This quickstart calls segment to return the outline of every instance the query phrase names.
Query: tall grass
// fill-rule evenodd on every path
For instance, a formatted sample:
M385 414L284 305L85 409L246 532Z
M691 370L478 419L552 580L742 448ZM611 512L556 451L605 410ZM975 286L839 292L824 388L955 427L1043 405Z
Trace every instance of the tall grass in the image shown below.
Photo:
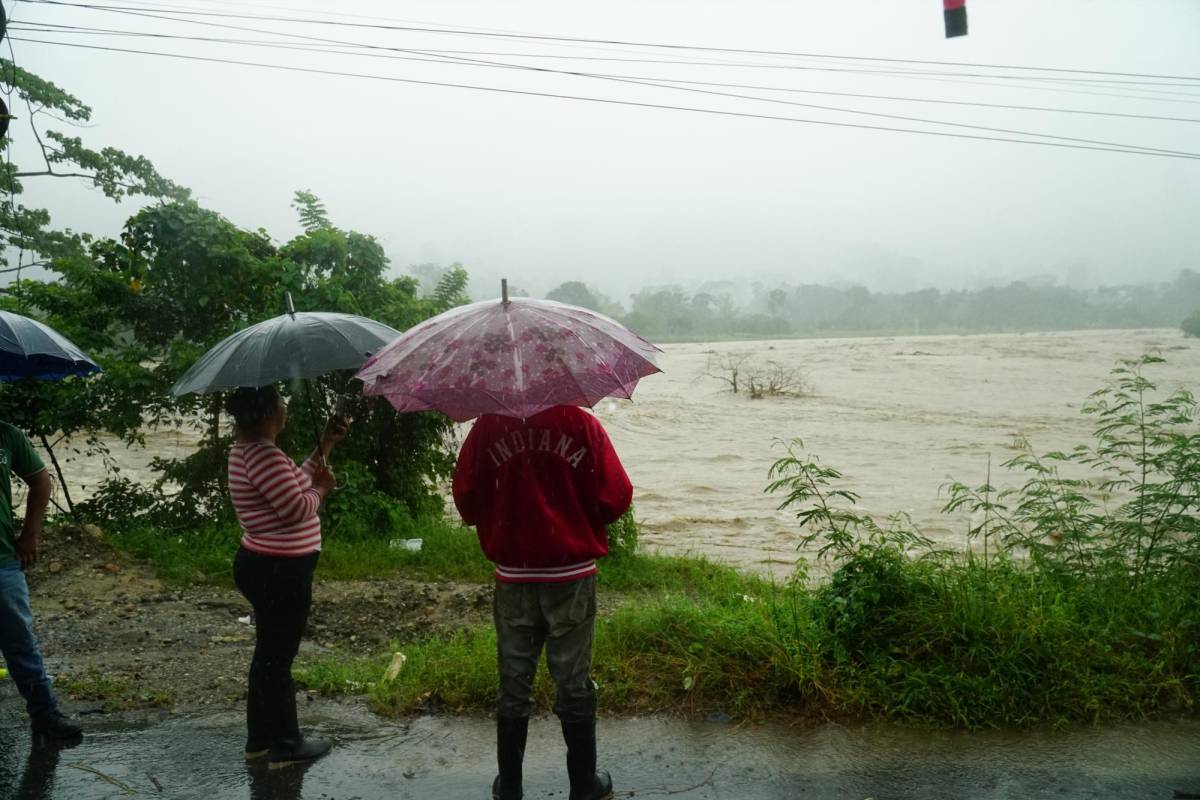
M684 712L753 716L774 714L882 717L969 728L1138 718L1166 711L1193 709L1200 690L1195 582L1159 579L1135 598L1120 590L1122 575L1072 585L1004 559L986 566L973 557L930 565L881 552L861 562L863 578L856 585L830 584L814 592L797 585L768 587L764 593L719 597L679 593L624 605L597 623L593 668L605 713ZM332 655L307 664L298 674L307 685L332 693L367 691L380 712L398 714L440 709L490 711L496 690L495 635L487 627L393 646L409 659L397 682L381 682L391 651L362 661ZM543 709L551 707L553 688L541 671L536 695Z
M480 582L490 578L492 567L481 554L474 532L442 520L412 521L400 528L380 533L372 538L325 536L315 578L318 582L402 576L417 580L447 580ZM150 563L160 578L172 584L195 584L232 585L232 561L241 537L241 530L236 523L215 521L185 534L169 534L151 520L130 519L115 522L105 532L106 538L118 548ZM410 550L402 545L405 539L422 539L421 550Z

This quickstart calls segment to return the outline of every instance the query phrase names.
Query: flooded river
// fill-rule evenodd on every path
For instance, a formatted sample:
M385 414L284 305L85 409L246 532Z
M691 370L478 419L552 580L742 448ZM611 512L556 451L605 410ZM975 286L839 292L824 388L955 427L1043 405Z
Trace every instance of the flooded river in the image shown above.
M837 800L856 799L929 800L933 798L1012 799L1140 798L1200 797L1200 722L1183 720L1060 732L983 733L933 732L879 724L799 728L653 718L599 721L599 761L613 773L617 798L680 798L684 800ZM301 713L305 723L337 743L331 755L313 765L273 771L242 764L243 719L234 711L132 718L84 717L89 732L80 746L62 750L32 749L15 700L0 695L0 797L16 800L113 800L131 797L158 797L176 800L454 800L489 797L494 768L494 721L474 718L426 717L395 723L335 702L310 705ZM526 798L565 798L564 748L555 718L533 719L525 764Z
M1200 343L1175 330L1152 330L797 340L665 345L660 362L665 373L642 380L633 402L605 401L597 407L635 484L635 501L646 544L671 553L702 553L755 571L785 574L794 562L797 531L792 515L774 510L778 500L763 493L769 464L782 453L776 441L801 437L808 451L845 474L847 487L861 495L860 508L881 518L896 511L907 512L927 536L962 547L968 520L939 513L946 498L940 487L954 479L976 486L985 480L990 455L995 483L1004 483L999 464L1016 454L1013 444L1024 437L1039 452L1069 448L1088 439L1092 425L1079 411L1089 394L1103 384L1116 361L1159 350L1169 361L1149 373L1165 387L1200 388ZM803 397L752 400L708 375L710 358L744 353L800 372L809 388ZM147 450L113 449L127 478L149 481L151 456L185 456L195 443L194 433L151 433ZM77 495L103 477L98 461L76 460L67 467Z
M927 536L952 546L963 546L968 520L939 513L947 498L940 488L952 479L979 486L986 479L990 454L994 483L1006 483L998 465L1015 455L1014 442L1025 437L1038 453L1072 447L1089 439L1093 423L1079 411L1091 392L1103 385L1117 360L1159 350L1169 363L1152 367L1149 375L1163 387L1200 388L1200 341L1185 339L1179 330L1156 330L802 340L668 345L660 361L665 374L643 379L632 402L604 402L598 409L633 480L644 541L670 553L700 552L757 571L784 573L794 564L797 529L791 514L774 510L779 501L763 492L770 463L783 452L776 441L802 437L806 450L845 475L846 488L861 494L860 508L881 520L893 512L906 511ZM811 390L803 397L752 400L705 374L712 355L747 354L801 371Z

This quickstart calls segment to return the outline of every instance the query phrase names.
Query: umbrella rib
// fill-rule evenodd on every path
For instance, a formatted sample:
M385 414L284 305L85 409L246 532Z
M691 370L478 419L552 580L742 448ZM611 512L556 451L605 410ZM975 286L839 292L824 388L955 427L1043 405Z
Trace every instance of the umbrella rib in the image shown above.
M518 398L524 395L525 388L524 362L513 327L512 312L508 311L502 302L500 308L500 313L504 314L505 321L512 344L511 350L513 363L515 394ZM513 305L514 310L519 306Z

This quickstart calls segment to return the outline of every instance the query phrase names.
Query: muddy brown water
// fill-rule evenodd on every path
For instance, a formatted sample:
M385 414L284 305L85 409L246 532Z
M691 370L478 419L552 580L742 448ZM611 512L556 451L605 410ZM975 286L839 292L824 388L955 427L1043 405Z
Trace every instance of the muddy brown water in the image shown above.
M1176 792L1200 794L1200 720L1180 720L1060 732L984 733L934 732L883 725L792 727L650 718L600 721L599 760L613 773L617 797L680 798L699 800L842 799L1019 798L1172 798ZM13 695L0 691L0 797L15 800L112 800L134 796L178 800L363 800L487 798L494 771L494 722L476 718L426 717L395 723L355 707L319 702L301 710L305 725L337 742L330 756L308 767L269 771L242 763L243 721L239 712L120 717L84 717L88 733L80 745L67 749L33 747ZM554 718L539 718L532 722L526 762L526 798L565 798L564 748Z
M1169 329L1012 334L819 339L666 345L660 360L664 373L642 380L633 401L603 401L597 408L635 485L635 502L645 544L673 554L700 553L758 572L787 573L796 559L797 529L792 514L775 510L779 500L763 493L770 463L782 453L777 441L801 437L808 451L844 473L846 487L861 494L860 509L881 518L906 511L924 533L942 544L963 548L968 519L940 513L946 499L942 486L953 479L977 486L987 478L990 457L994 484L1016 485L1016 476L1005 476L999 465L1018 453L1013 446L1024 438L1040 453L1088 442L1093 423L1079 411L1090 393L1105 383L1116 361L1158 351L1168 360L1147 373L1164 388L1183 386L1195 390L1200 380L1200 342ZM706 374L713 356L746 354L800 372L809 390L804 397L752 400ZM148 481L154 477L148 466L153 456L180 457L193 450L194 432L151 432L146 449L113 448L127 478ZM83 495L104 476L98 460L75 460L67 467L75 495Z

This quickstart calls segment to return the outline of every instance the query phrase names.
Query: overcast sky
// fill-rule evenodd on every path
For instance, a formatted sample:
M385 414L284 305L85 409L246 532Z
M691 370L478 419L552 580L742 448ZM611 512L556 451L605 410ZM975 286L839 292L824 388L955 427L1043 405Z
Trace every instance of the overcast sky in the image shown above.
M620 300L644 284L722 279L801 282L857 281L879 289L962 286L1041 275L1082 285L1167 278L1186 267L1200 269L1200 161L970 140L293 72L14 42L16 62L71 91L95 109L88 141L148 156L164 174L193 189L200 202L247 228L264 227L281 242L300 230L289 204L294 189L310 189L325 201L336 225L375 234L400 271L410 263L460 261L486 286L502 276L538 295L567 278L584 280ZM773 87L769 89L690 87L871 112L1200 153L1200 124L774 91L784 88L1200 119L1200 3L1195 0L968 0L970 36L946 40L938 0L603 2L313 2L309 0L154 0L156 6L387 25L452 27L570 37L828 55L1067 68L1195 78L1191 81L576 43L210 17L181 22L31 2L5 3L16 26L37 22L306 45L316 38L413 50L458 50L457 58L637 77ZM178 40L13 31L11 35L423 80L817 120L1015 138L1025 137L565 75L396 59L394 49L350 56ZM135 205L113 206L77 182L40 180L27 183L29 199L48 208L60 224L112 236ZM34 165L24 120L15 121L14 158ZM147 0L97 0L127 7L153 5ZM272 31L268 34L208 26L202 22Z

